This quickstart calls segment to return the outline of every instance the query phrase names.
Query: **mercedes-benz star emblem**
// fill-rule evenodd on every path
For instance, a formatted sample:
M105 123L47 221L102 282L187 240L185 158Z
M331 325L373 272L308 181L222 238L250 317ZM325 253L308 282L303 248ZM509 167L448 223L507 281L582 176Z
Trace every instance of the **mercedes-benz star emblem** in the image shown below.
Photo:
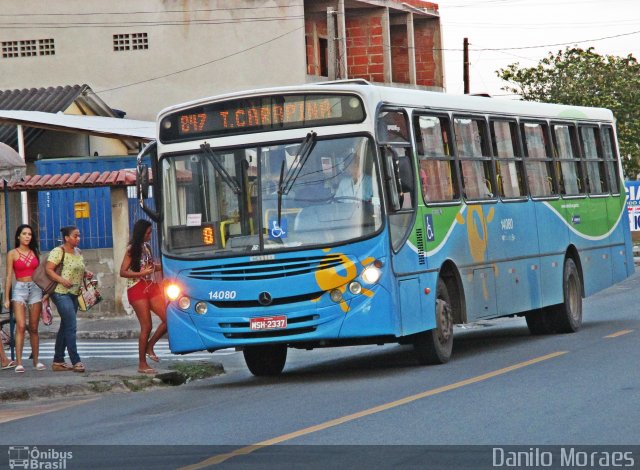
M261 292L258 297L258 301L261 305L266 306L270 305L272 302L272 298L271 294L265 291L266 292Z

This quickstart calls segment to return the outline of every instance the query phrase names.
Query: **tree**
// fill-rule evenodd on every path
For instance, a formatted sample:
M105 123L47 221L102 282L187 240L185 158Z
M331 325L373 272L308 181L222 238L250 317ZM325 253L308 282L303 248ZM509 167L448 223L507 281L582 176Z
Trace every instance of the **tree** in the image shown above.
M503 90L521 95L524 100L594 107L603 107L612 110L617 121L617 132L621 156L625 173L634 179L640 170L640 64L631 54L626 57L597 54L592 47L586 50L574 47L567 47L564 51L560 50L555 55L551 52L534 67L522 69L517 62L497 71L498 77L509 83Z

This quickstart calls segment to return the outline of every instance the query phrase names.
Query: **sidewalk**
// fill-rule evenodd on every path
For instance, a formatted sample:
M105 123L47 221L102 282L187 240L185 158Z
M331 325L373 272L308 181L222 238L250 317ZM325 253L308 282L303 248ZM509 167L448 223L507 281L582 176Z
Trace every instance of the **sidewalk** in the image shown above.
M139 391L151 387L165 384L178 385L188 378L169 367L183 362L178 359L174 360L164 358L158 363L148 363L158 371L156 377L137 373L137 359L105 358L83 361L87 369L86 373L64 372L52 372L51 367L52 357L39 358L48 368L43 371L35 371L30 359L24 358L25 374L16 374L13 369L0 370L0 402L61 397L94 395L99 393ZM78 325L77 336L78 340L96 339L138 339L139 325L136 316L107 317L96 319L91 319L78 315ZM39 331L41 340L54 339L58 329L58 317L54 314L54 323L48 327L40 324ZM210 363L218 374L223 372L222 364ZM10 356L8 346L4 351ZM157 326L154 321L154 331Z

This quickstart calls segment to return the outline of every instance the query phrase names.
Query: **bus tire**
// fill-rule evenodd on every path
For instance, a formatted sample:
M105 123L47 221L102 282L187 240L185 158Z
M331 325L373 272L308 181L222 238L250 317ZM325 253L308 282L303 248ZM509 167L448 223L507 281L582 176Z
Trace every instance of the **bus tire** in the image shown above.
M558 333L571 333L576 332L582 327L582 284L579 272L577 266L572 258L567 258L564 263L563 280L563 295L564 299L563 303L550 307L549 310L555 324L555 331Z
M435 311L436 323L436 328L415 335L413 342L414 354L419 364L422 365L443 364L449 361L452 353L453 341L453 321L452 308L448 290L446 283L439 277L436 292L436 307Z
M532 335L543 335L555 333L555 325L549 312L544 308L542 309L537 309L530 312L525 315L527 325L529 330Z
M255 376L276 376L280 374L284 368L287 355L287 347L284 345L262 345L260 346L252 346L244 348L243 353L246 364L251 373Z

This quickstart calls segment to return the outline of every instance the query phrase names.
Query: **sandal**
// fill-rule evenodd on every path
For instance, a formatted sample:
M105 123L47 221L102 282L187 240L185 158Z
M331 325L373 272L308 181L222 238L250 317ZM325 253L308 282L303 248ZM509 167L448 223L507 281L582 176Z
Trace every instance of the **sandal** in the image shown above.
M33 366L35 367L34 368L39 371L42 371L46 369L46 367L43 363L39 362Z
M3 367L0 369L4 370L9 369L17 367L15 366L17 365L15 361L10 361L6 364L8 365L1 366Z
M17 365L15 368L15 372L18 373L24 373L25 371L25 369L23 365Z
M73 365L73 371L76 372L82 373L85 372L85 367L83 363L81 362L79 362Z
M53 362L52 365L52 370L55 371L71 371L73 370L73 366L69 364L64 362L61 363L57 362Z
M160 359L159 358L155 353L146 353L146 357L150 359L155 362L159 362Z
M155 369L151 368L148 368L144 369L138 369L138 373L148 375L154 375L158 372Z

